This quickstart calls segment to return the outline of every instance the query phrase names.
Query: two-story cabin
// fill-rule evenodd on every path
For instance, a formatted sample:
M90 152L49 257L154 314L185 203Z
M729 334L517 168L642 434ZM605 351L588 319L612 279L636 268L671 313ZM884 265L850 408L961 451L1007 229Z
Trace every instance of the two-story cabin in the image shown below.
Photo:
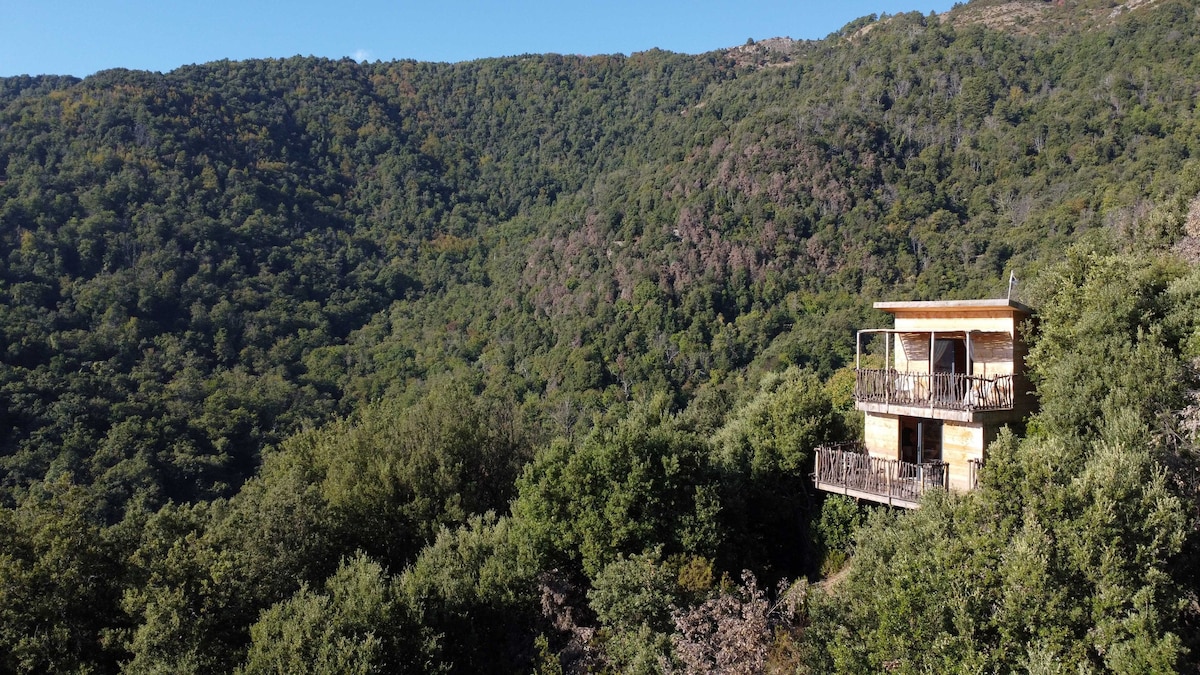
M920 494L933 486L961 492L974 488L985 450L1003 425L1021 421L1036 405L1023 369L1027 349L1020 333L1022 322L1033 314L1031 309L1015 301L1003 299L918 302L879 302L873 306L894 315L894 328L860 330L857 337L855 406L865 414L863 443L818 448L814 478L819 489L901 507L915 507ZM881 339L882 350L882 368L865 368L863 349L865 341Z

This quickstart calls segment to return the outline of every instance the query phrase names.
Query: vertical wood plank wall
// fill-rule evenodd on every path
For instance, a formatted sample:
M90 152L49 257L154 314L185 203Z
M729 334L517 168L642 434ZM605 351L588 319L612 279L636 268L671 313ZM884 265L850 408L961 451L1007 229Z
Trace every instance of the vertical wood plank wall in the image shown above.
M1015 328L1015 320L1011 310L979 311L959 313L944 310L934 311L897 311L895 315L894 328L901 331L929 331L948 332L959 331L1006 332L1013 336Z
M869 455L884 459L894 460L899 459L899 446L900 428L898 416L867 413L864 420L864 443Z
M981 459L987 443L994 439L996 430L986 430L982 424L945 421L942 430L942 459L949 463L950 489L958 491L966 491L970 489L969 459ZM899 458L900 420L898 416L869 414L864 417L864 443L869 455L882 459L895 460Z
M949 473L950 489L954 491L966 491L970 489L970 481L968 459L980 459L983 455L985 440L984 426L981 424L946 421L943 426L942 438L943 444L942 459L949 463Z
M897 371L904 372L911 372L916 369L909 365L909 358L900 334L888 334L887 339L893 340L892 351L894 362L894 367Z

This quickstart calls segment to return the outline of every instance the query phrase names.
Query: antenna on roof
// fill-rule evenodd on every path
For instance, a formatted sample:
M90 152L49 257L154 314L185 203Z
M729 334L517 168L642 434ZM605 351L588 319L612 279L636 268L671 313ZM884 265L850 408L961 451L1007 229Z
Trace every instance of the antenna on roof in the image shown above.
M1017 279L1015 275L1015 270L1010 270L1010 277L1008 285L1007 298L1010 302L1013 298L1013 294L1017 283Z

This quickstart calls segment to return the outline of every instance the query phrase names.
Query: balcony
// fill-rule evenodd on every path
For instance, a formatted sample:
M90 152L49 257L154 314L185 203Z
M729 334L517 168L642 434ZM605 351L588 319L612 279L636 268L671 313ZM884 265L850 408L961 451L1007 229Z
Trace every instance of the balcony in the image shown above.
M864 329L857 332L855 406L867 413L921 417L961 422L993 424L1006 423L1020 417L1019 410L1028 407L1023 391L1026 384L1021 374L1024 346L1005 330L981 330L971 328L967 319L910 319L905 322L915 325L901 329ZM982 327L990 327L977 317L972 320ZM931 330L916 330L927 326Z
M972 412L1012 410L1014 406L1014 384L1012 375L976 376L959 373L904 372L891 369L856 369L855 402L890 406Z
M817 489L899 507L916 508L921 495L932 488L948 489L949 474L947 462L935 461L918 464L872 457L858 444L842 444L816 448L814 480Z

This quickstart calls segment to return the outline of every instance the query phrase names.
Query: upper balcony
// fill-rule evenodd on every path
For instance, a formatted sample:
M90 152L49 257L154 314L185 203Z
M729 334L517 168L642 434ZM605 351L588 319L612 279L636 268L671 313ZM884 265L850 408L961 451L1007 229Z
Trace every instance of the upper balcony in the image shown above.
M977 376L951 372L902 372L892 369L857 369L854 396L858 404L880 404L885 406L929 408L965 412L1010 410L1014 408L1014 376L1010 374L987 376Z
M876 303L875 307L895 314L896 328L860 330L857 337L855 407L866 412L968 422L1002 422L1021 415L1030 406L1023 366L1026 350L1019 334L1019 322L1031 314L1029 308L1008 300L976 300L968 301Z

